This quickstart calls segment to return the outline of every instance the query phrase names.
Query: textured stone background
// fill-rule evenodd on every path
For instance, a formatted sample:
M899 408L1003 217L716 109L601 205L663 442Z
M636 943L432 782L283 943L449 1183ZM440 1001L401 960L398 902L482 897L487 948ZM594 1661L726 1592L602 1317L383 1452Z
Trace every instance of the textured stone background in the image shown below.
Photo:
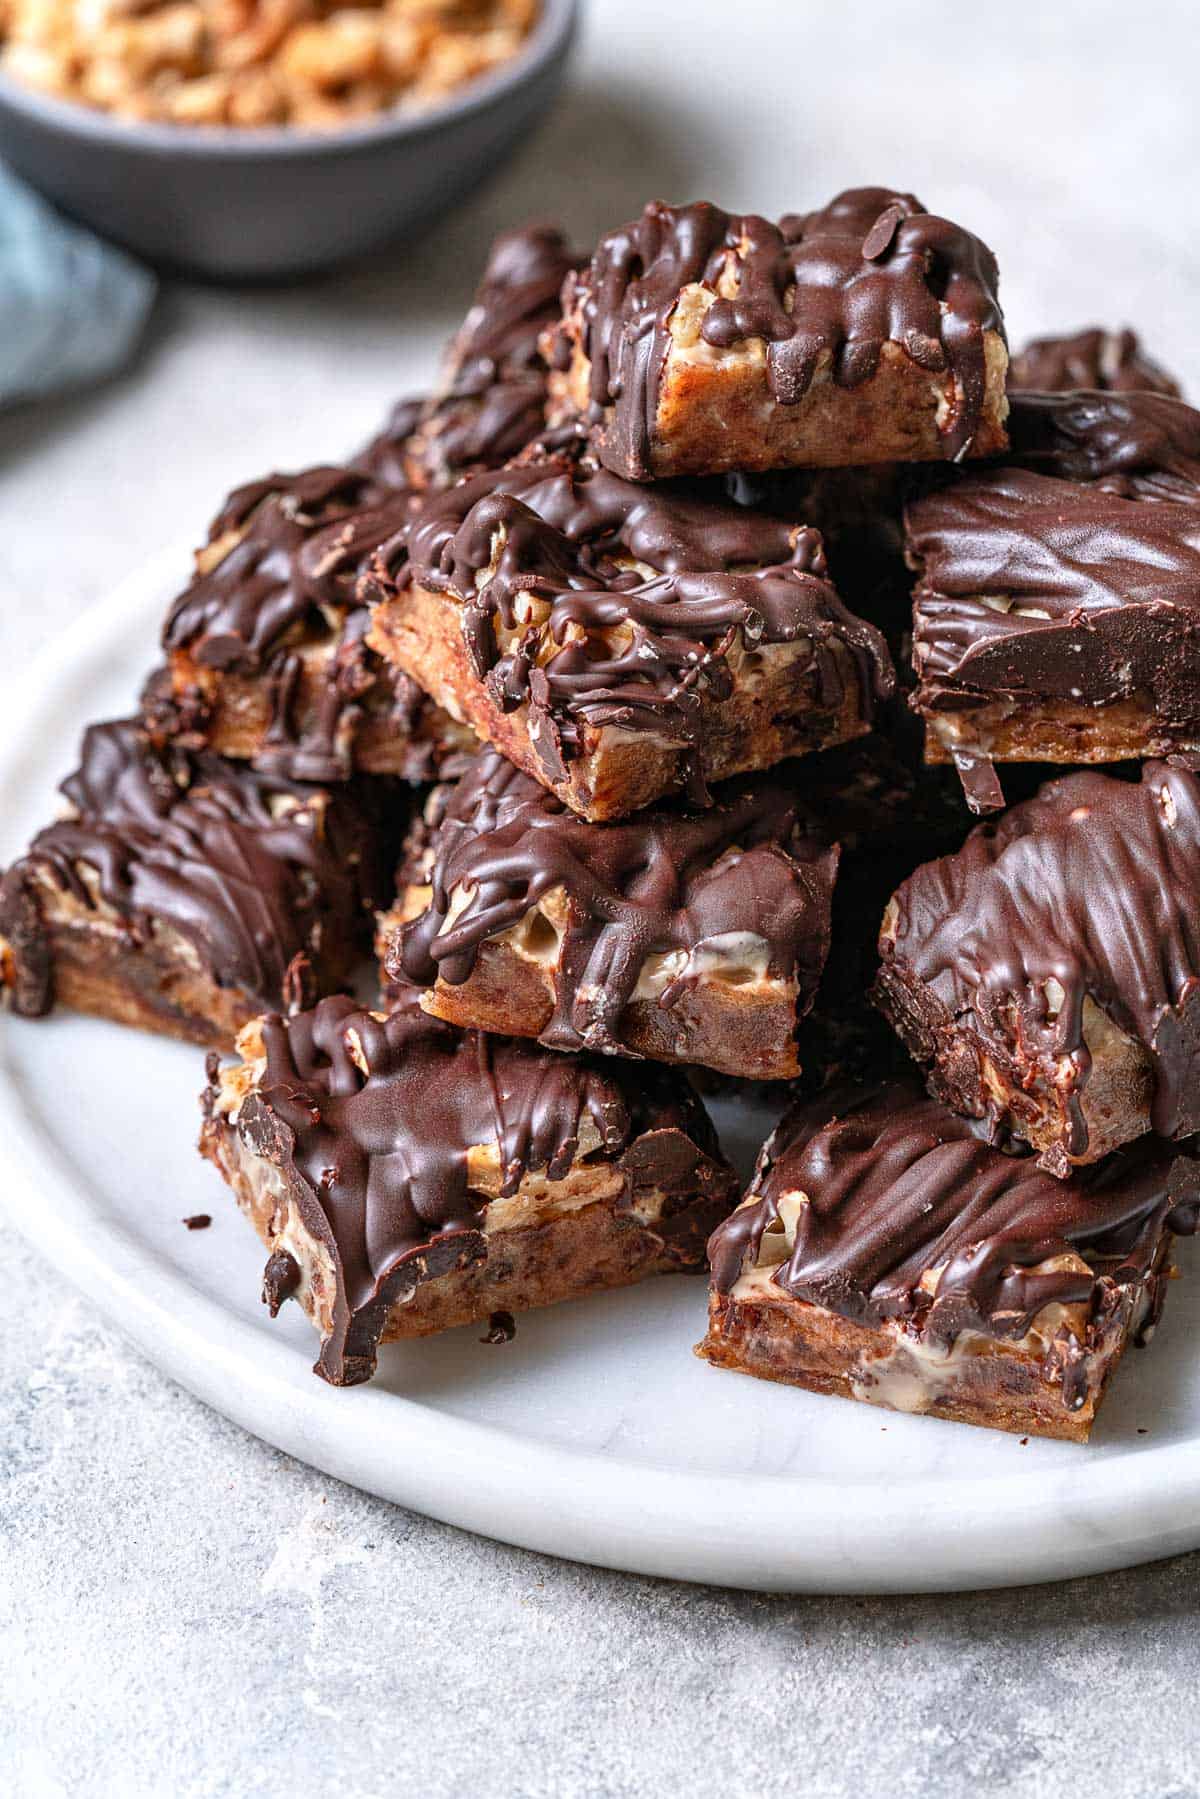
M757 1795L776 1788L830 1796L1088 1793L1102 1788L1111 1799L1180 1799L1200 1792L1200 1746L1193 1714L1199 1557L1060 1588L898 1601L781 1599L692 1589L586 1570L475 1540L342 1489L249 1439L166 1382L5 1232L6 1302L0 1330L0 1789L24 1795L386 1795ZM834 8L781 0L593 0L570 98L508 174L427 242L366 271L279 293L170 289L139 367L103 392L0 420L0 666L9 671L124 571L171 539L194 540L227 487L264 469L331 455L363 437L394 394L421 386L492 230L533 213L562 215L582 238L655 193L782 211L856 180L896 181L979 228L999 252L1012 335L1099 320L1137 324L1198 394L1196 12L1189 0L1134 9L1105 0L986 9L933 0ZM778 1516L763 1530L802 1531L803 1518Z

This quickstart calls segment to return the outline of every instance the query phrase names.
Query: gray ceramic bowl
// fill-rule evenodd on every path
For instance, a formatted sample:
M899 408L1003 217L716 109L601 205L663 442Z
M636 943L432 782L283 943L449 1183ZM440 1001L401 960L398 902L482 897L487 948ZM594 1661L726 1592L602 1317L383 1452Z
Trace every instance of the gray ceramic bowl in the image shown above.
M0 154L15 171L67 213L152 262L224 280L278 278L328 267L428 226L494 171L541 116L559 89L576 24L577 0L544 0L540 21L516 57L434 110L417 115L392 114L336 132L306 134L280 128L241 131L135 123L42 95L0 76Z

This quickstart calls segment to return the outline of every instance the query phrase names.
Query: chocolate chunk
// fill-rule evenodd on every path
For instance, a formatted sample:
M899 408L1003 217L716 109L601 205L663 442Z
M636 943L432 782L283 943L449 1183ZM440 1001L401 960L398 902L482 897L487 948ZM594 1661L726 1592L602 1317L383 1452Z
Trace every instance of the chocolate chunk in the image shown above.
M512 1313L505 1310L499 1310L490 1315L488 1330L481 1341L490 1345L506 1344L514 1340L516 1333L516 1325Z
M284 1303L295 1294L301 1283L301 1268L289 1251L276 1249L270 1256L265 1266L262 1283L262 1301L268 1306L270 1317L275 1318Z
M210 1227L212 1222L211 1215L204 1213L185 1216L182 1221L186 1228L190 1231L204 1230Z

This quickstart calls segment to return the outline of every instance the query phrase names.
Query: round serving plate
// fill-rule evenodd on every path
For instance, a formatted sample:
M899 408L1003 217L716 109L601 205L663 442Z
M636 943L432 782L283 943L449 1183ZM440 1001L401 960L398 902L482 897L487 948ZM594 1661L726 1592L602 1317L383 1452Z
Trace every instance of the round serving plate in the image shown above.
M764 1589L834 1592L949 1590L1040 1581L1116 1568L1200 1545L1200 1283L1191 1244L1181 1246L1182 1269L1151 1351L1128 1355L1089 1447L1039 1442L845 1403L712 1370L690 1354L704 1327L704 1284L682 1276L521 1317L513 1343L484 1346L480 1326L385 1350L372 1385L337 1392L311 1374L315 1338L295 1306L272 1322L258 1299L263 1252L216 1176L194 1153L203 1059L194 1049L66 1014L36 1024L5 1017L0 1035L0 1202L14 1225L172 1377L243 1427L334 1477L455 1524L529 1548L630 1571ZM129 710L154 652L157 624L186 561L178 551L146 568L86 615L27 672L0 734L0 815L6 860L53 813L55 783L70 769L83 723ZM772 1120L761 1110L724 1102L713 1108L733 1154L749 1158ZM191 1232L180 1221L193 1212L212 1213L211 1229Z

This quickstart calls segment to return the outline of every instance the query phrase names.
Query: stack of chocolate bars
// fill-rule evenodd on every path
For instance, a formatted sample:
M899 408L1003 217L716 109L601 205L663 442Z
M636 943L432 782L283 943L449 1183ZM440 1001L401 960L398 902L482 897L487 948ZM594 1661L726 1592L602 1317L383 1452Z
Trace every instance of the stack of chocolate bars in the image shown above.
M1037 342L1011 364L987 245L908 195L872 187L780 221L656 203L581 258L549 227L499 239L432 399L397 406L382 433L346 463L265 478L228 498L167 621L138 716L90 727L62 818L40 833L0 890L0 966L14 1011L35 1017L57 1003L208 1046L201 1144L265 1243L267 1303L297 1299L320 1334L319 1372L337 1385L368 1379L382 1342L482 1320L500 1341L519 1311L671 1271L713 1268L705 1359L776 1381L1023 1433L1084 1439L1125 1344L1149 1335L1172 1271L1171 1244L1200 1214L1200 419L1127 331ZM743 1198L700 1097L752 1084L782 1113ZM367 1003L347 991L373 941L379 968Z

